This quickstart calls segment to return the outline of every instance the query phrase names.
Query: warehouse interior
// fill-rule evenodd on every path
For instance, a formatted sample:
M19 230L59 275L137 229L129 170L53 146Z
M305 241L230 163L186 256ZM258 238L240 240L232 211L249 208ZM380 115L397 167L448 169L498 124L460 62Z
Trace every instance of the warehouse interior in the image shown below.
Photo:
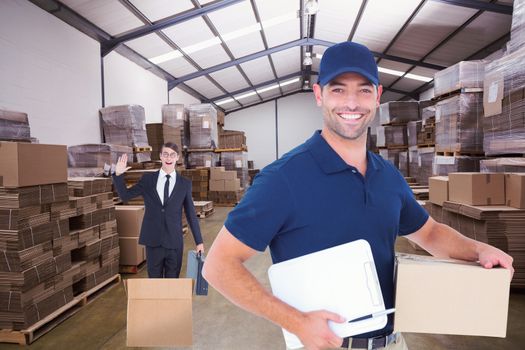
M61 348L114 349L126 348L128 295L125 280L147 277L145 252L137 243L145 205L141 198L122 204L108 176L119 154L128 153L133 167L126 175L126 185L135 185L142 175L160 169L159 153L163 142L173 139L182 151L176 171L193 182L193 194L206 249L210 247L232 208L240 202L259 171L305 141L324 124L312 91L324 51L338 42L353 41L369 47L377 61L383 93L376 117L369 129L368 148L394 164L404 176L415 197L436 221L447 224L467 236L496 246L513 256L516 273L509 287L505 337L404 332L409 349L521 349L525 339L525 102L525 0L405 0L394 3L387 0L154 0L6 0L0 2L0 176L0 248L6 260L0 263L0 349L13 349L22 344L35 349ZM286 349L280 328L233 305L210 286L208 295L191 297L193 312L192 346L179 348L208 349ZM248 261L247 267L268 288L269 250ZM427 251L400 237L395 252L428 255ZM196 247L183 215L184 237L183 275L188 251Z

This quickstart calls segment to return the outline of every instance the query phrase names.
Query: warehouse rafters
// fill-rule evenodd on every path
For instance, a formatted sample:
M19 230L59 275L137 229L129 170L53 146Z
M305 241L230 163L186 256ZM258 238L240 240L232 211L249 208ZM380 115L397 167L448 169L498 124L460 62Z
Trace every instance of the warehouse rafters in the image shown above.
M114 50L168 82L168 89L179 88L202 101L211 103L227 112L244 108L283 96L311 90L311 84L316 82L320 59L326 47L336 42L351 40L367 45L374 53L380 68L380 80L386 88L382 100L419 99L419 94L432 85L434 73L467 58L481 58L501 48L508 37L512 11L512 0L406 0L393 6L386 0L339 1L333 0L216 0L145 1L141 0L88 1L61 0L30 0L36 4L100 42L102 58Z

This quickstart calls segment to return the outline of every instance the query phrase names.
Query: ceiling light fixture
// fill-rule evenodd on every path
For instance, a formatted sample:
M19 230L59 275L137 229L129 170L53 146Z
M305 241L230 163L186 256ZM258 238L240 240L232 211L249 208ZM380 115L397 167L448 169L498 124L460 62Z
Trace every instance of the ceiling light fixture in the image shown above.
M305 4L305 13L308 15L315 15L319 10L319 5L317 0L307 0Z
M221 34L222 38L225 42L233 40L261 30L261 28L268 29L277 25L291 21L298 18L297 12L290 12L280 16L271 18L268 20L262 22L258 22L254 24L229 33ZM221 41L219 37L213 37L213 38L187 46L182 48L182 52L188 54L221 44ZM150 58L149 61L155 64L159 64L183 56L181 52L176 49L165 54Z

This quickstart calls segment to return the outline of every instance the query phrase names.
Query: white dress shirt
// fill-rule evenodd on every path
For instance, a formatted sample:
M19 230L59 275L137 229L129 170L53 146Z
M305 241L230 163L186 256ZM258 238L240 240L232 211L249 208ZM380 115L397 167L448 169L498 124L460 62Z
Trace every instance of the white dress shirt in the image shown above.
M160 169L156 187L157 192L162 203L164 206L164 188L166 181L166 175L168 175L163 169ZM169 174L170 175L169 190L169 194L171 197L171 194L175 186L176 180L176 173L174 170L173 172Z

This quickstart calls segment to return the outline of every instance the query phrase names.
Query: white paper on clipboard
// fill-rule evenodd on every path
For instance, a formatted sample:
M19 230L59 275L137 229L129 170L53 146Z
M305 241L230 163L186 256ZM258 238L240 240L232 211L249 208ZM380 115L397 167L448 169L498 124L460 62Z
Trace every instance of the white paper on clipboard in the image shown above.
M303 312L319 310L326 310L337 313L348 320L385 310L385 306L378 279L373 257L369 243L364 240L358 240L272 265L268 271L269 278L273 294L281 300ZM339 337L346 337L364 333L385 327L387 322L387 315L352 323L336 323L329 321L329 326ZM293 334L283 329L284 336L287 348L294 349L302 347L300 340Z

